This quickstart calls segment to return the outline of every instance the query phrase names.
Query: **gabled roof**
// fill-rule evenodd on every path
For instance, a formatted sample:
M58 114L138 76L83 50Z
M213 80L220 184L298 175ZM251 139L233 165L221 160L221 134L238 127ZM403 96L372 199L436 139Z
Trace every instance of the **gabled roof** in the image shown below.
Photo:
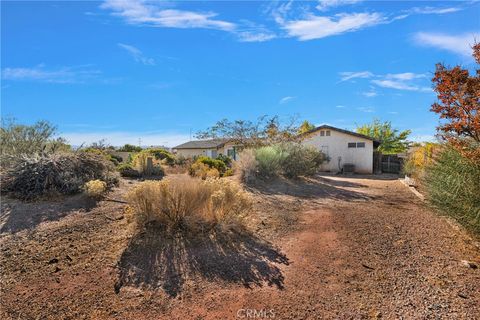
M211 139L207 140L195 140L184 143L173 148L174 149L203 149L218 148L223 146L228 140L226 139Z
M346 134L366 139L373 141L373 143L374 147L378 147L380 145L380 141L368 136L351 131L334 127L332 126L326 125L322 125L320 126L315 128L309 131L302 134L301 137L317 132L317 131L326 129L331 130L337 131Z

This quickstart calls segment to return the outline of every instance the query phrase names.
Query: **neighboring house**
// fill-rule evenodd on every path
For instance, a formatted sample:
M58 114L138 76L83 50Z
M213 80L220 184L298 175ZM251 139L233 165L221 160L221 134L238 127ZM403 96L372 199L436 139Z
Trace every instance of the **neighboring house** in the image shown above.
M357 173L373 173L373 153L380 143L372 138L367 136L350 131L326 125L323 125L301 135L301 143L307 146L311 146L321 151L328 156L330 160L322 165L321 171L340 172L345 164L353 164Z
M202 156L207 156L212 158L216 158L220 154L226 155L230 157L234 160L238 160L238 149L234 143L230 142L226 139L211 139L209 140L196 140L187 142L183 144L177 146L173 148L174 152L178 155L181 155L187 158Z

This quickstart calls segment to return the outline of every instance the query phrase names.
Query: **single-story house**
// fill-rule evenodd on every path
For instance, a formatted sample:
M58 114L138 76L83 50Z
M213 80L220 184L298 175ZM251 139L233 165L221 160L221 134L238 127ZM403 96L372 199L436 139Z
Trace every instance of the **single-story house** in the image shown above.
M226 155L234 160L238 160L238 147L233 143L226 139L211 139L207 140L196 140L187 142L177 146L173 148L174 153L189 158L201 156L207 156L212 158L216 158L220 154Z
M303 145L313 147L327 155L329 160L321 165L320 170L332 172L347 171L345 165L349 167L357 173L367 173L369 174L373 172L373 153L380 143L371 137L354 132L326 125L322 125L310 131L300 135L300 141ZM209 140L202 140L190 141L173 148L174 152L187 158L202 156L206 156L214 158L221 154L226 155L235 160L239 159L241 147L226 139L211 139Z
M307 146L311 146L321 151L328 156L330 160L321 165L320 171L338 172L343 170L345 165L354 165L354 171L358 173L373 173L373 152L379 146L380 142L370 137L354 132L326 125L323 125L301 135L301 143Z

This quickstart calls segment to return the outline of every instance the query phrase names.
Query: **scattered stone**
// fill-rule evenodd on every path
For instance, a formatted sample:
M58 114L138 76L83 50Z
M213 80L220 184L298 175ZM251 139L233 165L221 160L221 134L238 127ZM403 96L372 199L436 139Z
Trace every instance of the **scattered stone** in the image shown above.
M458 293L458 295L459 297L464 299L468 299L468 296L462 293Z
M461 263L463 266L468 267L473 269L477 269L479 267L474 263L466 260L462 260Z
M371 270L375 270L376 269L372 267L363 263L362 262L362 266L367 269Z

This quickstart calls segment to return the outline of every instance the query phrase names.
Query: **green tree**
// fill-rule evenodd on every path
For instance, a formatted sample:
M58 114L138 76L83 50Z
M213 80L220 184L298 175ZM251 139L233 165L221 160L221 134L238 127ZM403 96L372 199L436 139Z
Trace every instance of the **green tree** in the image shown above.
M298 129L298 133L301 134L308 132L316 128L315 125L307 120L306 120L302 122L302 123Z
M134 145L130 144L125 144L124 146L119 148L118 151L127 152L138 152L142 151L142 148L139 146Z
M39 121L31 125L25 125L16 123L14 119L2 119L0 130L0 151L2 156L12 156L29 155L45 153L52 153L61 150L69 149L69 147L62 138L54 138L57 132L56 127L47 121Z
M411 130L405 130L401 132L397 129L392 128L391 122L387 121L383 122L375 118L372 123L363 125L361 126L357 126L356 132L373 138L379 141L380 143L378 150L384 154L394 154L404 152L406 151L409 145L407 139L411 132Z

